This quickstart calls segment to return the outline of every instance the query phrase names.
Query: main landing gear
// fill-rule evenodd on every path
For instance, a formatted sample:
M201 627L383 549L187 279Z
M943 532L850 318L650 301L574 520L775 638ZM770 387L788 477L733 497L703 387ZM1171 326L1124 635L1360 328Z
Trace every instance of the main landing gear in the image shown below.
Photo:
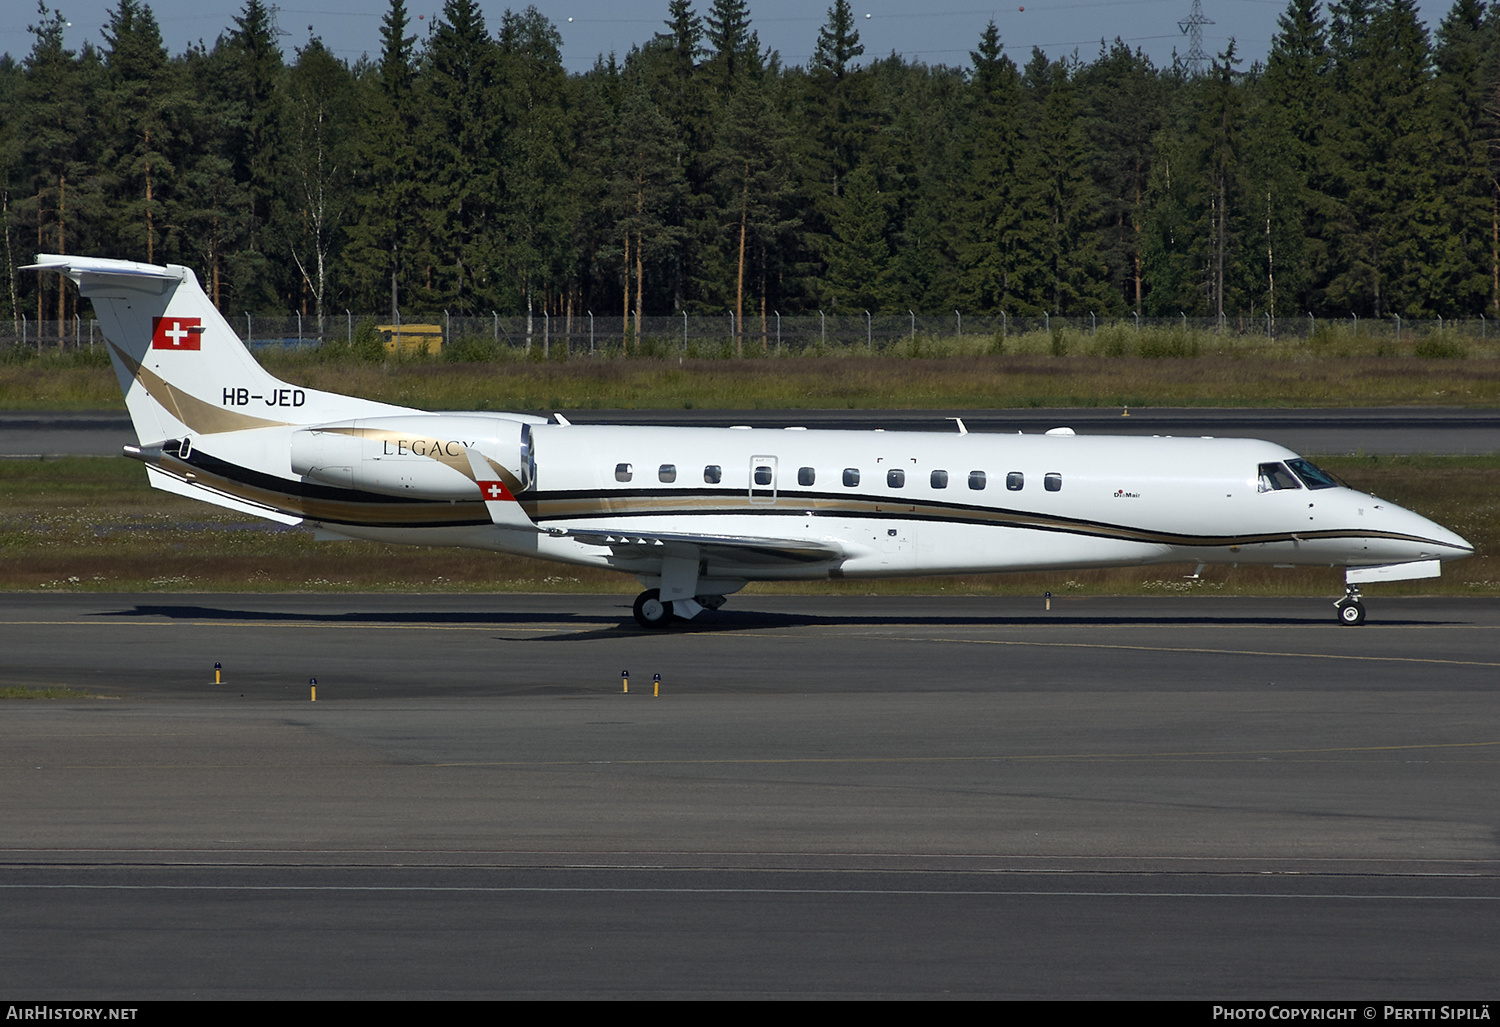
M1366 615L1359 588L1354 585L1346 585L1346 594L1334 604L1339 622L1347 626L1355 626L1362 625L1365 621Z
M673 603L661 600L659 589L650 589L641 593L634 602L633 612L635 619L645 629L661 629L667 626L673 615Z
M726 597L722 595L700 595L684 602L688 608L685 612L678 611L674 602L661 599L659 589L650 589L641 593L635 601L633 608L634 617L640 626L647 629L661 629L667 627L675 615L686 618L693 616L702 609L717 610L725 603Z

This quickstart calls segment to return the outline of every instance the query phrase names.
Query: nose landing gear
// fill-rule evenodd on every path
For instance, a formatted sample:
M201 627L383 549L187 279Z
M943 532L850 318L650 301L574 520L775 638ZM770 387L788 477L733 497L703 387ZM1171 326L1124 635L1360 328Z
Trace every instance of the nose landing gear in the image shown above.
M1366 615L1359 588L1354 585L1346 585L1346 594L1334 604L1339 622L1347 626L1359 626L1365 622Z

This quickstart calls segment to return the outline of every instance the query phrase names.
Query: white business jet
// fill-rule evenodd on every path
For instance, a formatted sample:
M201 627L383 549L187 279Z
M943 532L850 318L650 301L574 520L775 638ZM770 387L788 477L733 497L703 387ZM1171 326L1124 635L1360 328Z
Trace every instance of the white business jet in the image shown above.
M587 426L523 414L424 411L288 385L260 368L186 267L64 255L39 255L33 269L66 275L94 305L140 443L124 452L145 463L152 486L281 523L312 527L318 537L498 550L631 573L645 588L633 605L637 622L650 629L715 608L750 581L834 579L1144 565L1167 563L1313 565L1346 567L1346 594L1335 604L1341 624L1364 623L1360 584L1437 576L1441 561L1471 555L1468 541L1426 518L1348 487L1291 451L1268 442L1240 439L1078 436L1066 427L1035 435L948 433L784 429Z

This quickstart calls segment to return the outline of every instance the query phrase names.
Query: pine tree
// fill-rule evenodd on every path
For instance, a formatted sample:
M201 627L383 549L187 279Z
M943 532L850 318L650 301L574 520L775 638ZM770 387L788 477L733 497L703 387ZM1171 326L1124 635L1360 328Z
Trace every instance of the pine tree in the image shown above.
M228 254L229 273L241 301L259 309L286 310L293 281L281 260L267 250L266 230L274 215L273 205L282 187L281 178L286 166L281 85L284 63L273 33L270 9L259 0L247 0L242 14L233 18L234 28L214 49L223 62L223 93L239 110L240 116L225 125L235 181L242 187L247 205L244 246Z
M789 202L791 153L790 134L773 103L764 82L753 80L746 82L730 102L710 159L719 200L716 206L722 219L718 239L732 254L724 265L733 268L733 283L727 290L735 316L737 353L742 349L746 291L752 287L759 296L762 316L765 312L770 254L799 222L786 211Z
M1479 0L1457 0L1440 26L1434 55L1438 74L1434 104L1438 152L1442 154L1437 188L1441 197L1442 222L1437 237L1439 244L1425 278L1427 290L1438 302L1439 311L1452 315L1472 314L1488 308L1492 317L1500 312L1500 261L1496 260L1494 239L1500 232L1500 219L1489 151L1495 137L1493 116L1485 109L1500 87L1496 10Z
M705 18L710 55L707 71L711 82L721 98L727 98L737 86L742 76L759 74L765 67L765 57L761 52L757 33L750 28L751 21L746 0L713 0L711 13Z
M64 48L65 20L39 2L39 24L28 27L36 42L26 59L20 84L16 135L19 163L30 172L29 196L16 205L35 231L35 249L64 253L88 249L87 217L97 213L96 159L91 150L92 136L87 130L99 64L91 49L79 54ZM68 319L70 293L55 282L38 282L34 287L38 322L49 316L61 324Z
M1248 120L1256 143L1247 149L1247 220L1254 228L1246 232L1247 263L1264 289L1251 290L1271 316L1296 315L1321 304L1313 289L1327 270L1327 225L1331 216L1326 173L1320 154L1331 127L1331 61L1326 23L1320 15L1317 0L1291 0L1280 17L1264 73L1250 90Z
M1148 58L1118 40L1092 65L1079 71L1078 82L1088 122L1088 134L1094 154L1093 172L1100 199L1100 253L1112 292L1110 309L1143 309L1142 237L1145 194L1150 175L1154 137L1163 124L1164 110L1163 83Z
M426 50L425 140L424 206L428 219L426 230L433 243L432 261L422 284L423 301L432 305L466 312L491 308L499 302L490 270L503 263L499 233L499 213L509 198L503 195L500 171L503 159L496 105L497 53L476 0L448 0Z
M961 207L958 258L962 293L968 306L991 311L1014 311L1022 288L1017 261L1019 251L1035 241L1026 237L1025 199L1021 170L1025 144L1025 127L1030 121L1021 89L1020 74L1015 64L1005 53L994 21L988 24L976 51L971 52L973 70L968 128L968 188Z
M170 155L174 143L172 117L180 112L184 98L150 7L143 7L135 0L120 0L104 28L108 116L101 121L108 126L109 137L102 163L118 176L109 200L117 225L115 233L121 249L117 256L144 255L146 262L158 261L158 243L168 222L167 203L176 169Z
M297 309L315 315L321 327L325 311L335 250L342 246L350 199L349 181L354 160L354 137L357 130L356 87L348 68L328 51L316 36L297 52L297 60L287 76L286 95L289 183L278 204L276 234L278 249L290 254L300 276Z
M1356 0L1335 6L1335 54L1343 113L1324 153L1332 173L1335 207L1333 262L1327 297L1336 307L1379 317L1394 311L1413 317L1433 313L1420 273L1441 230L1433 167L1431 54L1427 36L1416 16L1413 0L1389 0L1378 7Z
M413 70L415 36L407 36L409 21L403 0L392 0L381 27L382 49L373 88L365 88L363 123L357 149L359 171L353 203L353 223L349 225L348 274L364 300L380 307L382 297L388 298L391 321L398 316L404 281L410 289L419 264L413 259L421 235L418 211L420 192L418 150L419 112Z
M500 213L505 235L504 263L512 278L510 289L522 294L529 319L541 299L542 310L552 310L564 291L564 279L572 262L567 228L575 216L570 198L565 194L566 164L564 153L569 143L569 114L566 108L566 78L561 59L562 39L556 28L532 7L519 14L507 11L502 21L498 44L500 135L503 142L502 191L506 201Z
M650 99L644 87L638 84L625 98L619 116L619 131L615 141L615 176L612 201L617 238L621 241L621 266L624 289L623 315L625 332L628 338L630 313L637 315L637 339L646 296L646 269L671 251L678 235L670 216L685 188L676 138L671 126Z
M881 194L874 174L868 165L862 164L850 173L836 207L832 241L829 247L826 288L831 308L845 313L878 312L892 306L890 293L892 262L888 239L888 202Z

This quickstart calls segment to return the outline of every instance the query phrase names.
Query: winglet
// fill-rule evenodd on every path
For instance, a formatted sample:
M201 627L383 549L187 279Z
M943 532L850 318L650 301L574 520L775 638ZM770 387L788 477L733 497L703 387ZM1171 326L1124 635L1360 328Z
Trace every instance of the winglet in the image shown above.
M472 447L465 447L465 451L482 497L494 524L510 529L537 532L542 530L531 519L522 508L511 489L496 473L495 469L485 457Z

